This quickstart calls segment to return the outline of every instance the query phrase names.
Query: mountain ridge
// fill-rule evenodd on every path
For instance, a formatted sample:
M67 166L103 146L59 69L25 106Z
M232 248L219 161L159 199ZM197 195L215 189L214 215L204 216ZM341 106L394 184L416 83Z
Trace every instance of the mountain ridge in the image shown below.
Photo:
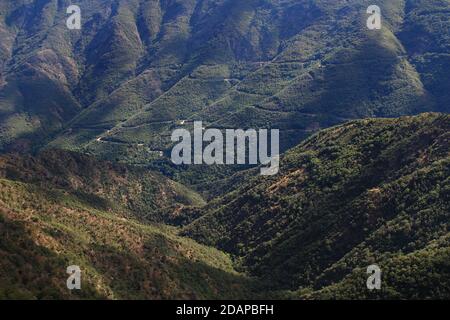
M261 277L278 288L295 290L299 288L305 296L321 297L320 289L329 298L330 291L342 298L368 295L363 286L354 287L365 275L365 268L371 264L394 268L393 258L403 262L409 254L436 254L441 265L448 254L448 230L449 146L450 118L444 114L424 114L419 116L396 119L373 119L353 121L318 133L284 155L281 160L280 175L266 179L255 177L237 184L235 190L215 199L197 214L198 218L184 227L181 234L232 253L240 263L242 269ZM449 296L444 284L435 284L440 289L433 293L432 286L406 292L405 288L415 287L412 274L407 287L398 282L400 278L393 278L398 284L377 295L384 298L408 297ZM401 278L392 268L388 272ZM445 271L439 279L445 283ZM426 277L426 271L420 270L422 277ZM443 243L436 248L433 242Z
M66 151L50 150L38 156L9 155L0 157L0 256L0 297L8 299L105 299L251 299L256 297L287 299L448 299L449 228L448 224L450 120L447 114L428 113L419 116L394 119L370 119L354 121L319 132L282 156L280 176L260 178L256 168L233 177L234 190L218 195L204 206L190 202L145 217L127 202L119 201L123 194L134 194L133 169L142 178L142 168L134 169ZM83 271L83 289L79 294L69 293L65 287L65 267L73 264L81 266ZM366 266L378 264L383 272L383 290L373 292L366 289ZM160 200L166 178L147 171L152 187L144 194ZM145 203L147 212L152 212L156 205ZM171 227L154 221L174 224L179 227ZM139 202L139 193L131 200ZM147 187L141 178L142 191Z
M121 0L111 4L80 1L84 26L79 32L65 29L65 7L68 1L58 2L52 0L38 4L34 1L4 2L1 29L6 37L15 38L16 49L7 44L2 60L4 65L0 104L4 119L1 124L3 132L2 148L29 149L43 136L52 147L92 153L110 160L119 157L122 162L145 164L154 163L159 151L166 151L172 146L167 135L185 119L202 119L208 126L238 128L251 127L275 127L281 129L283 150L290 148L315 131L355 118L379 116L397 116L432 111L448 111L448 78L442 71L448 63L449 32L445 12L450 9L447 4L437 1L381 1L383 30L371 31L365 28L367 2L351 1L249 1L219 0L207 3L202 1L145 2L136 0ZM429 43L427 50L419 44ZM33 87L41 82L41 88Z
M81 30L70 30L66 25L70 0L0 0L0 299L442 299L449 299L450 242L449 227L450 179L450 1L438 0L378 0L382 26L378 31L367 28L369 0L79 0ZM176 165L171 161L172 134L177 128L192 131L194 121L201 121L206 129L279 129L281 162L279 175L261 177L256 166ZM70 292L66 286L68 265L79 265L83 272L83 291ZM367 290L367 267L376 265L382 269L382 290Z

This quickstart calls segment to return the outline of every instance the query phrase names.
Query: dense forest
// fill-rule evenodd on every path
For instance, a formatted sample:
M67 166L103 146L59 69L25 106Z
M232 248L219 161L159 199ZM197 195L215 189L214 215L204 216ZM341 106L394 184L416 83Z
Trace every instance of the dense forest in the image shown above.
M438 114L425 114L420 116L395 119L360 120L322 131L286 153L282 159L281 174L272 178L260 177L242 181L236 189L210 202L196 220L185 227L182 233L209 245L213 245L235 255L243 269L265 279L275 287L305 292L314 297L339 297L346 298L365 297L368 293L364 285L367 265L378 264L386 273L384 290L377 296L387 298L424 298L449 296L449 272L450 156L450 116Z

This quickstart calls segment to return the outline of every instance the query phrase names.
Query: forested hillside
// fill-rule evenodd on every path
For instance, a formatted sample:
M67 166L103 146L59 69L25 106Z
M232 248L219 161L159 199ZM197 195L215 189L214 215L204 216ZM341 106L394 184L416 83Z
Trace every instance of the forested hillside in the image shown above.
M77 153L49 150L36 156L7 155L0 158L0 275L0 298L140 298L152 299L183 298L333 298L449 298L449 240L449 146L450 118L442 114L425 114L417 117L355 121L318 133L282 157L281 175L270 178L257 176L250 171L236 175L234 190L203 205L201 198L191 190L152 172L101 161ZM83 291L72 293L65 288L65 268L73 263L83 268ZM367 265L378 264L383 269L383 289L371 293L365 286ZM152 221L187 225L182 229L156 224ZM186 235L209 246L200 245Z
M269 179L260 177L241 182L235 190L209 203L203 211L203 216L185 227L183 234L231 253L238 257L242 267L272 283L274 287L294 290L304 287L303 293L326 288L311 295L317 297L370 297L365 285L367 265L378 264L385 273L384 290L376 296L387 298L408 298L449 297L449 275L450 151L450 116L441 114L425 114L417 117L355 121L323 131L286 153L281 161L281 175Z
M46 150L35 156L14 154L0 157L0 178L34 184L43 188L56 188L72 194L96 207L103 209L120 209L123 215L132 216L144 221L163 222L171 221L170 214L177 208L185 206L201 206L205 203L201 196L184 186L165 177L161 174L140 168L127 167L116 163L101 161L91 156L58 150Z
M381 0L376 2L382 9L383 26L381 30L368 30L366 9L373 2L356 0L216 0L212 1L190 0L161 1L157 0L79 1L83 24L81 30L70 30L65 26L69 1L1 0L0 5L0 35L2 39L0 54L0 124L2 149L29 150L48 143L52 146L92 152L108 159L140 164L161 160L160 151L167 151L170 146L169 134L175 127L190 126L190 120L203 120L206 126L239 128L268 127L282 129L282 148L291 147L315 131L351 119L367 117L408 115L432 110L448 112L450 80L447 70L450 62L450 3L439 0Z
M159 199L157 204L163 206L166 200L174 205L176 199L168 193L176 193L163 183L160 177L148 173L146 179L152 180L153 189L148 189L144 182L133 181L133 172L107 166L101 162L94 163L89 157L57 152L43 155L38 158L28 157L24 159L9 157L0 159L0 253L0 299L197 299L250 298L258 295L255 281L235 271L229 256L215 249L200 245L189 239L176 236L177 230L168 226L145 223L129 214L147 204L147 212L151 217L155 204L151 200ZM80 266L82 273L82 290L69 291L66 286L66 268L72 265ZM141 197L148 201L140 204Z
M69 0L0 0L0 299L232 299L271 298L316 299L450 299L450 0L76 0L81 19L81 30L67 27ZM280 129L281 164L278 176L261 176L255 165L175 165L171 160L172 134L177 128L192 131L194 121L202 121L203 129ZM71 292L66 288L66 266L79 265L83 271L83 290ZM368 291L366 267L374 264L382 268L382 290ZM381 9L381 29L369 30L367 7L375 4Z

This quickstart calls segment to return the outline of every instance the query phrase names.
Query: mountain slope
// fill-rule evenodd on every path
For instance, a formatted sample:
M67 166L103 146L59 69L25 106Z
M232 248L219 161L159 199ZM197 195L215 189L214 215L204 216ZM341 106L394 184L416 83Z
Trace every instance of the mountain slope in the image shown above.
M379 31L369 31L365 26L370 1L302 0L218 0L212 1L190 0L163 1L121 0L110 2L82 0L77 3L82 10L83 28L79 31L65 28L67 1L3 0L1 4L0 33L2 37L0 91L0 148L27 149L50 142L51 146L83 151L88 150L108 159L141 164L151 163L170 147L169 133L176 127L190 125L189 120L203 120L206 126L239 128L254 127L273 127L282 129L282 149L290 148L315 131L353 118L413 114L431 110L449 112L448 103L449 80L444 71L449 61L449 3L436 0L378 0L383 16L383 28Z
M228 257L217 250L199 245L190 240L177 237L169 227L144 225L130 219L121 218L117 215L90 207L75 198L60 191L39 190L36 186L0 179L0 299L106 299L168 299L247 298L251 296L252 281L235 272ZM82 290L71 292L66 288L66 268L71 265L79 265L82 271Z
M373 298L449 298L449 238L450 116L441 114L424 114L416 117L354 121L318 133L282 157L280 175L268 178L256 176L250 171L231 178L239 184L235 190L213 200L203 208L192 206L191 194L175 208L165 206L175 203L177 196L163 196L176 193L167 179L153 173L100 161L85 155L49 150L36 156L11 155L0 157L0 297L37 299L120 298L131 299L216 298L221 299L267 297L312 299ZM233 262L227 254L180 236L179 229L162 225L143 223L142 211L136 209L145 209L152 213L145 220L189 223L180 234L232 253ZM81 266L83 290L71 293L65 288L66 267L73 264ZM383 274L382 291L369 292L366 288L366 267L372 264L380 265ZM259 279L247 278L247 271ZM158 216L158 207L165 209Z
M58 150L46 150L35 156L14 154L0 157L0 178L33 184L41 188L55 188L77 197L90 205L103 210L119 210L123 216L132 216L141 220L157 222L168 221L172 219L170 215L175 208L186 206L202 206L204 202L200 195L178 183L166 178L160 174L141 168L134 168L99 160L91 156Z
M0 299L221 299L250 298L257 295L258 282L234 271L230 257L217 250L176 235L177 229L147 222L165 218L157 215L160 209L166 214L174 209L163 211L165 206L187 203L189 193L155 173L138 171L104 162L82 155L52 150L36 157L11 155L0 158ZM82 269L82 290L72 292L66 288L66 267L77 264Z
M201 217L184 228L183 234L232 253L241 261L242 267L269 281L277 288L295 289L302 288L301 294L317 297L351 297L360 296L392 298L449 298L448 272L449 238L450 116L441 114L424 114L416 117L354 121L321 132L285 154L281 161L281 175L270 178L254 178L224 196L209 203L201 213ZM386 275L384 291L370 295L365 289L366 267L378 263ZM321 289L318 293L310 293Z

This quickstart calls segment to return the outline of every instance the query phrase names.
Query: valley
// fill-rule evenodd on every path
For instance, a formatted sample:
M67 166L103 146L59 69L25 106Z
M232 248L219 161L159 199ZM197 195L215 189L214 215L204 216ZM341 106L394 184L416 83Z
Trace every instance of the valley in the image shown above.
M448 298L449 236L450 119L448 115L424 114L416 117L355 121L320 132L281 157L281 174L271 177L259 176L257 169L237 173L232 187L217 185L223 191L207 202L197 192L150 171L101 161L88 156L59 150L48 150L36 157L4 156L0 158L0 251L1 259L0 296L4 298L137 299L228 299L232 298L335 299L391 299ZM64 265L80 265L84 273L83 288L78 295L65 290ZM365 287L366 267L374 262L381 266L385 275L383 290L371 293ZM383 175L379 175L379 166L384 167Z
M0 299L56 300L61 299L199 300L216 299L366 299L421 300L450 298L450 263L450 1L440 0L77 0L81 25L70 29L67 24L69 0L0 0ZM225 132L279 132L279 162L273 175L260 175L272 163L244 154L220 158ZM173 136L178 131L191 138L184 149L189 152L192 140L201 140L213 128L221 145L199 161L173 161L173 150L180 146ZM68 266L80 267L82 290L69 290L66 283ZM381 287L371 291L367 285L369 265L378 267L382 273ZM368 7L376 4L381 14L381 28L367 28ZM261 140L254 139L253 145L261 149Z

